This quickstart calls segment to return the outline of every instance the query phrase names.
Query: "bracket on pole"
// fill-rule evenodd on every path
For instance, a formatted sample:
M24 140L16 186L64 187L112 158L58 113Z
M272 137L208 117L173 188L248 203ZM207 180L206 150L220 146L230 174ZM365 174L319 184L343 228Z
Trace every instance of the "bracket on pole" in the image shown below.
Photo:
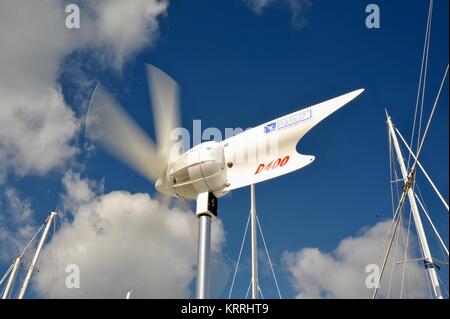
M206 215L212 218L213 218L217 217L218 201L216 196L212 193L208 192L203 192L205 193L200 193L197 197L197 199L196 216L199 217L203 215Z

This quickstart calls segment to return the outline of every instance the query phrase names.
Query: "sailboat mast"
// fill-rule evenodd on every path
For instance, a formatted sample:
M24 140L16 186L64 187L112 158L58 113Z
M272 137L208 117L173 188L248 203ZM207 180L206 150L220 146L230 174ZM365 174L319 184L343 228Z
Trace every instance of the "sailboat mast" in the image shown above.
M57 214L56 212L51 212L48 217L46 221L46 225L35 253L29 268L25 277L25 279L20 290L19 294L18 299L23 299L36 264L39 257L44 244L51 225L54 218Z
M13 265L13 268L10 274L6 287L2 296L2 299L8 299L10 296L12 288L18 272L18 269L20 265L22 259L19 255L19 257L17 257Z
M394 147L401 170L402 176L406 187L408 187L407 193L411 208L420 246L424 256L424 263L429 277L431 281L435 298L442 299L442 295L434 263L431 254L426 236L416 202L412 186L414 182L414 171L408 173L400 147L391 118L387 115L387 122L390 134Z

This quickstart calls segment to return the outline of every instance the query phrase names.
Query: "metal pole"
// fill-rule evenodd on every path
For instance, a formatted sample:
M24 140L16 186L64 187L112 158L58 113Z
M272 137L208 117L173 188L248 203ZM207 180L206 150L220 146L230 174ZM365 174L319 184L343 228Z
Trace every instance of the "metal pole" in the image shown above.
M412 213L416 228L417 234L419 239L419 243L424 255L424 262L433 287L433 291L436 298L443 299L439 283L431 254L417 205L415 198L413 189L409 186L407 193L411 208ZM387 121L390 133L397 156L401 171L405 184L409 182L409 178L407 170L401 150L399 144L390 116L388 116Z
M2 296L2 299L8 299L10 295L13 284L17 275L17 272L20 265L20 263L22 259L21 257L17 257L14 263L12 271L9 278L4 292Z
M205 299L209 298L210 290L210 253L211 231L211 219L217 217L217 198L211 193L205 192L199 194L197 198L196 216L198 217L198 251L197 274L197 282L196 293L197 299Z
M31 263L26 275L19 294L18 299L23 299L27 289L30 280L35 266L37 262L44 244L51 225L54 218L57 214L56 212L51 212L45 222L46 226L45 227L39 243L34 256Z
M257 244L257 225L256 214L255 191L255 186L253 183L251 186L251 208L250 212L251 216L251 244L252 266L252 299L258 299L258 267Z
M210 251L211 229L211 217L205 214L198 217L199 226L198 231L198 260L197 269L198 273L197 280L197 299L205 299L209 298L210 274Z

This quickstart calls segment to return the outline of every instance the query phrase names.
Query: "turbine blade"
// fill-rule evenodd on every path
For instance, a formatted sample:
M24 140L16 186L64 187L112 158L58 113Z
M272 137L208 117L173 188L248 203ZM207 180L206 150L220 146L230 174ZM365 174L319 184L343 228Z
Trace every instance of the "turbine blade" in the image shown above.
M228 191L260 182L286 174L308 165L314 161L314 156L299 154L296 150L297 143L307 132L324 119L360 95L364 90L360 89L321 103L298 111L253 128L223 141L225 160L227 164L227 181L229 185L223 191Z
M174 129L179 127L179 86L171 77L159 69L152 65L146 65L147 74L150 97L151 97L156 133L158 149L162 156L169 162L179 155L179 150L171 147L176 143L176 136L170 136Z
M159 157L157 150L153 142L145 133L123 110L111 94L99 83L95 89L90 102L86 123L86 132L88 137L102 146L108 151L127 164L149 180L154 181L163 174L166 165L165 161Z

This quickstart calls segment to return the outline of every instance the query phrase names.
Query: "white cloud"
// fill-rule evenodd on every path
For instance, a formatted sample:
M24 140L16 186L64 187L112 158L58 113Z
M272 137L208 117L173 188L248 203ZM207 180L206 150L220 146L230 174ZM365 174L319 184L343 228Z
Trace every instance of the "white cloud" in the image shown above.
M189 287L195 276L197 229L197 219L194 213L164 206L146 194L131 194L127 192L113 192L103 195L93 195L92 182L80 179L78 175L71 173L64 178L67 195L74 210L73 217L65 220L57 234L46 247L40 262L39 271L34 278L33 288L43 297L50 297L53 291L55 298L124 298L127 291L132 288L134 298L183 298L192 296ZM65 285L65 267L69 264L77 264L80 268L80 289L67 289ZM221 221L217 219L213 224L212 253L218 260L224 240L224 233Z
M70 170L71 171L66 172L63 178L62 182L65 192L62 196L63 203L64 207L70 211L76 211L80 205L86 204L94 200L97 195L103 193L103 181L99 183L88 179L82 179L79 173L74 172Z
M293 27L300 29L305 26L306 22L305 14L311 5L311 0L243 0L251 10L260 15L265 9L275 5L286 6L290 9L291 13L291 22Z
M132 56L137 52L154 41L157 36L158 30L158 17L165 14L168 6L168 1L148 0L137 0L124 2L123 0L103 0L99 1L86 1L87 10L96 17L96 20L87 22L95 29L97 33L90 33L92 37L90 41L92 45L105 49L106 56L107 60L111 60L116 68L120 68L126 59Z
M2 163L0 169L13 168L18 175L24 175L29 173L44 174L53 168L60 167L65 160L74 156L77 150L70 142L79 128L78 122L70 108L65 103L59 88L48 86L42 86L41 90L33 92L26 86L24 90L10 91L0 97L0 135L0 158Z
M56 2L1 1L0 6L0 41L2 45L2 54L0 54L0 64L2 71L0 75L0 170L5 176L7 168L13 168L18 175L30 173L43 174L52 168L60 166L64 160L74 155L77 150L69 143L79 127L72 110L65 104L60 88L57 84L58 67L61 60L72 48L71 43L63 37L57 26L64 22L64 16L57 12L63 8Z
M0 64L1 73L0 78L0 181L11 171L20 176L31 174L43 175L54 169L62 166L77 153L78 149L74 140L80 129L80 121L66 102L58 80L61 74L61 63L74 52L83 52L92 59L98 60L105 69L111 66L119 71L125 61L153 42L158 34L158 17L165 14L168 1L146 0L127 1L113 0L91 1L80 1L81 11L81 29L66 29L65 24L65 1L59 0L26 1L21 0L6 0L0 2L0 41L1 45Z
M29 199L21 197L16 189L8 187L0 194L0 248L0 261L9 261L23 249L26 243L32 236L35 230L35 227L33 217L33 212L31 208L31 202Z
M381 222L370 228L365 229L357 236L343 239L332 253L321 252L318 248L305 248L296 252L285 252L283 257L285 265L291 276L293 285L297 292L297 298L361 298L367 274L365 270L367 265L375 262L391 221ZM422 298L427 296L425 272L421 263L412 262L406 264L403 298ZM386 297L390 288L389 296L398 299L403 265L393 265L393 258L389 258L385 273L380 284L379 297ZM395 261L404 260L405 243L400 239L393 247L392 256L396 255ZM408 256L412 259L414 249L409 248ZM402 228L403 234L407 232Z
M302 29L306 24L306 17L305 15L307 11L311 6L311 1L309 0L287 0L288 5L290 8L292 16L291 18L291 22L294 27L298 29Z
M275 0L244 0L248 6L248 7L254 11L259 14Z

